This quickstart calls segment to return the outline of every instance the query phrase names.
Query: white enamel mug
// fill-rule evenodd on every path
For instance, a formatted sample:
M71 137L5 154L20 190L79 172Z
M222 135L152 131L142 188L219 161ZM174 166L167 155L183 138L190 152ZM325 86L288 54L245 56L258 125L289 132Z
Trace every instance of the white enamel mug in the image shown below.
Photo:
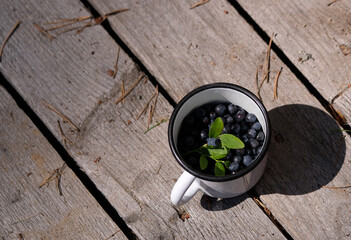
M168 135L171 151L178 162L185 170L174 186L171 195L171 202L175 205L181 205L189 201L199 190L209 196L217 198L231 198L242 194L246 192L254 186L258 182L262 175L266 166L267 158L266 154L270 140L270 123L267 111L259 99L252 93L246 89L236 85L227 83L214 83L199 87L189 93L178 103L171 116L168 131ZM219 176L221 177L202 173L192 168L182 157L179 153L177 146L179 132L182 121L191 111L198 107L211 102L230 102L243 108L248 112L256 115L262 127L265 137L262 150L252 164L236 173L231 175Z

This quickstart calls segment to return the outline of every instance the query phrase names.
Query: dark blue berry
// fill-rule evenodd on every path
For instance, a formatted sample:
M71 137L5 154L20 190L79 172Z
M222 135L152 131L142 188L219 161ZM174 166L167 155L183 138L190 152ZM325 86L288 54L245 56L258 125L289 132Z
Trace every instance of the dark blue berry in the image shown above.
M263 147L264 146L261 146L257 148L257 154L258 154L262 151Z
M236 125L232 125L231 130L233 133L238 134L240 133L241 128L239 124L234 124Z
M218 115L214 112L212 112L211 111L210 116L211 119L215 119L217 116Z
M228 110L229 114L234 115L237 111L238 109L236 105L230 104L228 106Z
M228 116L227 118L226 116L226 123L228 124L232 124L234 122L234 118L232 116Z
M218 116L223 116L225 113L226 109L225 105L221 104L220 104L215 107L215 111Z
M256 149L259 145L259 142L255 139L250 139L249 142L252 149Z
M240 114L238 113L245 115L246 115L246 111L242 108L240 108L242 107L238 108L237 114Z
M243 121L240 125L241 130L240 128L241 133L246 133L249 128L248 124L244 122Z
M242 163L242 156L241 155L237 155L233 157L233 162L236 162L240 164Z
M240 164L236 162L232 162L229 166L230 167L228 167L230 171L234 171L234 172L238 170L240 165L238 165Z
M247 136L249 139L254 138L255 138L257 134L256 130L251 128L251 130L250 128L247 132Z
M244 114L240 113L237 113L235 116L235 118L237 122L242 122L240 121L244 120L245 117Z
M245 149L245 154L248 155L252 155L253 153L252 154L252 149L248 148Z
M237 155L241 155L241 156L245 154L245 148L241 148L243 149L237 149L235 150Z
M250 127L256 130L257 131L261 129L261 124L258 122L256 122Z
M217 147L219 146L220 142L220 140L216 138L207 138L207 144L216 148Z
M219 117L222 119L224 125L225 123L226 125L226 118L223 117L223 116Z
M243 158L243 163L245 166L249 166L253 161L252 157L249 155L245 155Z
M210 120L207 116L203 118L202 121L204 125L208 125L210 122Z
M247 143L249 139L248 138L247 134L242 134L244 135L241 135L240 139L245 143Z
M198 108L196 111L196 113L197 117L201 118L205 116L206 114L205 110L202 108Z
M230 150L225 158L227 160L232 160L234 153L231 149L231 152Z
M247 115L246 116L246 121L250 123L254 123L257 119L255 115L251 113Z
M208 136L207 130L203 130L200 132L200 136L203 141L205 139L209 137Z
M261 131L259 132L258 133L256 137L257 140L259 141L263 141L265 138L265 136L263 132Z
M223 133L230 133L231 129L231 126L227 124L226 124L223 129L222 132Z

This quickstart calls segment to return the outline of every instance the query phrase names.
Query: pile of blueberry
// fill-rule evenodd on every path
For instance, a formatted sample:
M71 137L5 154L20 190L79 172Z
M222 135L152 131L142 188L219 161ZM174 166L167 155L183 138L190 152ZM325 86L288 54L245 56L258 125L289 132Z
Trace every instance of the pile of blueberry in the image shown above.
M217 117L221 118L224 124L223 133L231 134L239 138L245 145L245 147L241 149L233 149L229 151L227 155L223 160L231 162L226 169L226 174L233 174L245 168L253 163L258 154L262 151L262 147L265 137L262 127L256 116L251 113L249 113L239 106L228 103L212 103L206 104L194 110L183 119L180 130L178 140L178 150L187 163L194 169L207 174L213 174L214 170L215 161L209 161L208 166L205 170L200 170L199 160L200 154L195 152L188 154L193 150L198 148L205 144L211 145L215 145L214 140L208 137L210 127Z

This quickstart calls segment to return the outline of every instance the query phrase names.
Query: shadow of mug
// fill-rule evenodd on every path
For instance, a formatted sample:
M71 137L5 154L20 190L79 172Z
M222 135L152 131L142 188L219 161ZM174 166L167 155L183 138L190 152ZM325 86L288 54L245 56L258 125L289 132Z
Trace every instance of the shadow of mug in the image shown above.
M346 146L342 133L336 121L325 112L312 106L297 104L292 105L287 105L273 109L269 113L272 129L272 137L268 152L268 162L264 173L261 179L254 189L259 195L278 193L288 195L300 195L309 193L315 191L328 184L340 170L345 158ZM225 210L238 204L250 196L247 193L238 198L226 199L220 200L208 197L204 195L201 200L201 204L203 208L214 211Z

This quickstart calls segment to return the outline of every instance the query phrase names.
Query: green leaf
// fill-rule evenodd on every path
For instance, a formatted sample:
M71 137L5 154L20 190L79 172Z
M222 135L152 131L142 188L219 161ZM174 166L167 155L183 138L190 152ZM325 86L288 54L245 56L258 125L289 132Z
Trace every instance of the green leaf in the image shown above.
M215 155L210 155L209 157L215 160L218 160L223 158L227 156L227 154L219 154Z
M224 126L224 124L221 118L219 117L217 118L216 118L214 122L212 124L210 128L209 134L209 138L216 138L222 133Z
M229 168L229 165L233 162L229 161L225 161L224 164L226 168Z
M228 148L224 147L223 148L213 149L207 149L210 155L224 155L222 154L227 155L228 153Z
M202 170L206 169L208 165L208 161L205 155L201 155L200 158L200 166L201 170Z
M226 146L227 148L234 149L240 149L245 147L244 143L238 138L231 134L224 134L220 135L220 138L222 145Z
M225 174L225 168L223 164L219 162L216 162L214 170L215 176L224 176Z

